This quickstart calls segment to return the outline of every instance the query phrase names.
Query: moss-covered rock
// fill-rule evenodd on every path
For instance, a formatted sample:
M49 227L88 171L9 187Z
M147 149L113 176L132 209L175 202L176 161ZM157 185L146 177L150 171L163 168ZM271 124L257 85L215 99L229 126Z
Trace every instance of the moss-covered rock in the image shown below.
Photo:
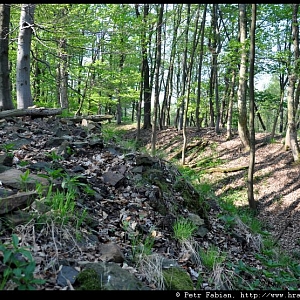
M86 269L81 272L80 272L76 278L76 285L78 285L78 288L75 289L79 290L103 290L103 288L99 279L98 275L96 271L92 269Z
M193 283L189 275L184 269L177 267L171 267L171 268L164 270L163 271L164 283L167 290L193 290L194 288Z

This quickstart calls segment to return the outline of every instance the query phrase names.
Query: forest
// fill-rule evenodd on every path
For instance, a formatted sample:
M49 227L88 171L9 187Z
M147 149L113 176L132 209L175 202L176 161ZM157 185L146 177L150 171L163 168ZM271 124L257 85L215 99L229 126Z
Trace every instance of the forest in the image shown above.
M231 189L246 191L247 220L260 214L274 225L269 231L276 234L271 247L281 242L285 248L285 234L292 226L293 248L298 249L300 238L294 222L298 198L292 194L300 189L295 183L299 175L299 152L298 131L300 123L299 4L230 3L168 4L163 3L119 4L102 3L94 4L0 4L0 139L0 147L5 158L0 160L0 181L5 190L1 195L0 216L6 215L11 210L23 208L25 202L33 203L33 198L42 198L52 210L60 213L59 219L63 227L68 214L75 209L74 200L83 197L90 204L80 213L85 217L87 212L100 209L94 202L94 193L102 195L104 190L106 206L101 204L102 225L85 227L93 233L99 230L97 239L105 245L109 240L99 234L108 220L122 249L133 248L127 253L136 264L138 243L154 247L154 240L159 237L157 230L145 229L143 233L151 233L146 238L136 234L136 218L139 225L148 219L162 227L162 235L168 237L167 229L175 231L173 216L190 210L205 221L198 226L214 232L214 246L206 248L206 254L214 257L219 263L205 266L208 271L200 275L205 253L199 258L190 255L183 263L191 278L190 287L220 289L253 288L299 288L297 281L300 276L299 264L279 262L269 253L270 249L260 241L261 236L267 235L265 230L250 233L249 228L241 225L246 219L232 217L233 207L228 195ZM121 190L129 175L137 173L119 152L110 148L110 143L117 142L124 144L133 142L139 150L146 146L151 158L137 155L134 159L143 170L141 175L153 189L147 193L139 186L140 178L134 174L131 184ZM156 220L146 214L133 216L119 208L119 202L127 203L136 193L158 201L153 208L173 221ZM19 250L16 236L12 235L13 250L26 256L42 279L46 279L49 289L73 289L72 283L59 284L47 273L50 263L41 253L47 252L42 246L35 244L37 257L44 262L37 267L26 250ZM182 206L179 190L193 200L196 193L203 202L212 201L212 188L218 196L228 199L221 206L226 214L211 213L198 204ZM1 267L10 261L19 265L3 242L0 246L3 258L0 262L0 290L9 285L14 269ZM174 248L176 260L183 252L195 251L195 244L177 236L181 249L166 238L157 248ZM42 192L43 181L33 190L28 188L29 172L41 171L40 177L48 180L48 192ZM155 289L176 289L165 279L144 277L148 287ZM215 248L215 244L229 253L230 261L235 254L226 248L233 245L241 248L237 255L239 263L224 267L226 255ZM271 214L262 208L274 203L283 210L280 227L276 225ZM41 282L29 274L27 283L18 278L11 281L27 290ZM179 171L173 171L158 158L163 153L171 160L177 160ZM3 203L10 203L10 193L16 190L21 193L18 205L14 203L9 211ZM200 184L200 191L177 179L181 176ZM76 215L75 235L77 236L80 226L89 223ZM114 213L116 207L122 211L122 224L117 226ZM56 229L52 228L52 234L44 236L39 245L48 244ZM288 195L292 198L289 210L283 208L282 198L290 199ZM104 172L95 170L104 161L111 166ZM196 240L203 242L208 235L197 230ZM147 274L140 261L133 267L143 274ZM253 274L258 267L264 279L260 282ZM20 177L18 185L14 180L5 187L5 179ZM36 227L26 230L27 244L35 243L27 234ZM272 177L274 186L270 191L266 181ZM172 191L166 190L164 184L172 182ZM110 198L119 199L112 209ZM226 241L220 236L223 229L227 232ZM275 179L275 170L285 174ZM252 285L247 282L252 275L256 278ZM138 202L140 211L149 209ZM286 187L274 188L286 181ZM18 165L17 171L6 168ZM80 121L85 130L76 127ZM59 250L54 242L57 260ZM213 270L215 278L206 274ZM34 166L43 160L43 167ZM152 165L155 171L144 170ZM59 179L61 188L54 188ZM157 176L169 180L160 182ZM77 172L85 173L85 180ZM299 261L298 251L293 257ZM49 204L57 196L57 202ZM27 267L21 264L17 270ZM111 154L103 155L105 149ZM28 163L35 165L26 169ZM233 273L240 278L234 280ZM19 135L16 140L13 132ZM193 226L189 231L195 233ZM90 251L96 251L97 245ZM279 269L274 271L276 263Z

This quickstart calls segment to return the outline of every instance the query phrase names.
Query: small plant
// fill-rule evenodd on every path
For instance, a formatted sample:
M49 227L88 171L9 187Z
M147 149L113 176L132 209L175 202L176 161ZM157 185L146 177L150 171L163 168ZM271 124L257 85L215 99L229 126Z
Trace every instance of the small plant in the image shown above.
M140 247L140 251L142 255L148 255L152 254L152 250L154 243L154 237L151 235L147 235L149 236L146 236L144 240L141 244Z
M220 215L219 218L221 220L225 223L225 227L226 229L233 228L236 222L236 220L235 216L224 214L222 215Z
M62 188L65 189L72 190L77 193L79 187L83 189L86 194L93 195L95 194L95 192L88 184L80 182L80 178L83 178L80 176L70 176L69 174L65 174L63 175Z
M47 158L48 156L53 162L57 162L63 160L63 157L62 156L57 154L55 151L51 151L51 152L47 154Z
M181 217L174 223L173 227L174 235L177 240L182 241L186 240L190 238L191 238L192 234L197 230L197 226L191 221L182 217Z
M35 278L34 276L34 272L36 265L31 254L29 250L23 247L18 247L19 240L16 234L12 234L12 241L11 245L0 244L0 250L3 256L3 263L5 267L2 278L0 278L0 290L4 290L6 285L10 280L16 284L16 289L21 290L35 290L35 284L43 284L46 282L44 280Z
M84 209L80 216L77 213L76 222L76 233L80 227L85 219L87 215L87 211L88 210Z
M27 190L28 186L28 184L30 181L31 180L30 173L29 169L27 169L24 173L20 175L21 185L22 190Z
M53 185L50 185L45 199L45 203L51 207L56 217L60 220L61 224L64 224L69 221L69 218L74 215L75 203L75 198L76 194L71 190L64 192L57 190L53 193L52 186Z
M30 164L29 163L28 161L19 161L19 166L21 167L25 167Z
M12 156L13 156L12 150L14 150L15 144L13 143L6 143L8 144L1 145L1 147L7 155L11 157Z
M68 155L72 155L74 152L75 151L71 148L73 147L67 146L66 149Z
M152 254L152 250L154 242L154 238L152 235L146 236L144 239L143 235L133 229L132 226L129 221L123 219L122 226L128 236L128 239L131 243L132 255L132 259L135 260L142 256L148 255Z
M223 262L224 261L226 257L225 255L220 253L219 248L214 245L212 245L206 250L201 249L199 255L200 253L201 260L204 266L210 270L213 270L215 264L219 264Z
M38 174L38 176L44 178L48 179L49 183L52 183L54 179L58 179L63 177L64 175L64 170L61 168L55 169L51 169L46 167L45 169L47 172L47 174Z

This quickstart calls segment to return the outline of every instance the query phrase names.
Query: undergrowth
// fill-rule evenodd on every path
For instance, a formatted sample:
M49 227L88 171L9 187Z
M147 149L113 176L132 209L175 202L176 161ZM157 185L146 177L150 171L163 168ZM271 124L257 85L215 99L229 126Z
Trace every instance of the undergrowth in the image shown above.
M251 259L230 260L229 249L221 248L211 241L204 247L200 247L193 236L197 229L195 225L185 219L178 217L173 227L173 238L180 243L183 252L188 251L191 255L191 259L196 267L200 270L195 288L202 289L205 280L216 289L228 289L263 290L268 289L281 290L285 289L294 290L299 289L300 265L296 260L290 257L278 247L264 226L247 206L237 205L237 201L245 200L247 196L247 188L231 189L225 190L220 197L215 196L214 185L202 179L203 172L207 168L218 166L221 162L214 153L212 159L207 158L198 162L197 167L201 166L201 170L176 165L182 177L189 181L198 192L200 196L199 201L208 210L207 203L212 200L216 201L220 207L220 211L217 216L224 225L224 235L236 234L236 238L245 239L255 250L252 254L255 259L259 261L259 265L253 264ZM83 190L88 194L93 192L88 185L80 181L81 177L75 176L71 177L60 169L47 169L43 177L48 179L50 187L46 194L41 186L37 186L40 198L51 210L51 216L59 223L73 222L75 217L75 228L79 229L87 214L85 210L80 216L75 211L75 202L79 189ZM18 245L18 238L13 234L11 245L0 245L0 251L4 257L3 262L6 266L6 270L0 281L0 290L11 281L19 285L19 289L34 289L35 285L44 283L33 276L35 264L28 249L23 248ZM130 222L124 220L123 228L130 243L132 251L131 256L132 261L146 273L148 282L152 282L160 289L164 289L165 285L162 273L162 262L159 256L153 252L154 242L154 235L145 236L138 233ZM108 143L112 142L130 150L136 149L136 141L124 140L124 130L113 125L109 125L102 128L104 141ZM23 189L26 191L30 176L29 170L20 179ZM53 189L53 184L59 177L62 181L61 189ZM53 152L48 157L54 162L59 161L60 157ZM16 254L24 256L25 260L20 261L15 258ZM209 279L204 278L204 271Z
M235 229L240 230L241 235L245 235L249 242L256 250L253 256L260 262L260 266L251 265L251 260L228 261L228 254L225 249L221 250L216 246L212 244L206 249L198 250L199 263L210 272L210 276L211 284L215 284L216 288L224 287L228 289L244 289L249 290L253 289L268 290L270 289L279 290L289 289L294 290L299 289L300 269L299 263L278 247L264 226L247 206L247 193L246 186L235 189L231 189L225 190L221 197L217 197L214 192L214 186L209 182L202 180L202 176L206 169L218 166L224 162L219 158L216 152L215 145L211 145L212 156L201 159L197 162L197 167L193 169L185 166L181 166L178 162L174 161L174 163L184 178L188 180L200 194L200 202L205 203L209 200L213 199L217 202L221 209L218 217L223 223L228 234ZM185 224L180 224L177 219L175 230L179 236L187 235L191 237L193 229ZM197 288L201 288L203 276L198 276ZM246 203L242 207L240 203Z

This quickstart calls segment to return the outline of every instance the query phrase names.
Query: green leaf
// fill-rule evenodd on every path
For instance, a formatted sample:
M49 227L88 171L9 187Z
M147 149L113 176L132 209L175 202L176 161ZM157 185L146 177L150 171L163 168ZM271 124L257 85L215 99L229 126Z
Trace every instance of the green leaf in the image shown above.
M12 243L15 249L16 248L18 247L19 239L17 235L15 234L13 234L12 237Z

